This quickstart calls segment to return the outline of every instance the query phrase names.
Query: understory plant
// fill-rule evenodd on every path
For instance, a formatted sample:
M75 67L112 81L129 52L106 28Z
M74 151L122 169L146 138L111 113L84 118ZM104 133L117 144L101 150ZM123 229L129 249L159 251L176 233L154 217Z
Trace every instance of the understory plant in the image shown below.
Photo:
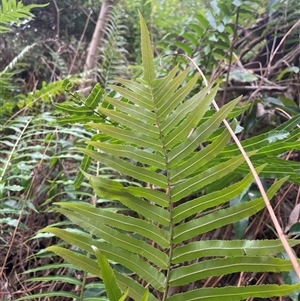
M38 44L34 43L26 47L6 66L0 72L0 115L3 120L2 113L11 113L13 109L16 104L13 96L18 89L17 84L13 82L13 76L18 73L19 73L21 68L18 65L25 55L27 53ZM35 17L31 12L32 9L37 8L41 8L47 6L47 4L34 4L24 5L22 1L10 0L1 0L0 5L0 35L10 32L13 26L20 25L23 21L27 22ZM4 60L4 57L0 59Z
M110 300L119 300L127 295L134 300L145 300L148 293L148 300L178 301L187 300L242 300L252 297L267 298L287 295L300 288L300 283L280 285L276 284L215 287L207 287L203 284L207 278L247 272L287 272L293 269L290 261L276 255L284 250L280 240L221 240L211 239L213 230L235 223L260 211L266 205L261 197L249 201L230 205L229 201L241 195L253 182L253 177L235 145L229 145L230 135L222 124L222 120L228 119L234 129L239 130L236 118L245 108L238 108L239 98L228 103L215 113L209 108L219 88L211 85L190 96L198 80L197 75L187 81L189 70L180 71L176 66L163 78L156 77L149 34L145 22L141 17L141 31L143 78L136 80L118 79L118 85L110 86L115 92L115 98L103 96L99 85L94 88L88 102L88 108L78 106L78 113L84 119L91 113L91 121L86 126L98 132L88 143L88 147L80 150L88 157L116 171L109 176L94 175L82 171L89 180L92 187L100 199L120 203L127 208L127 212L92 206L86 203L70 201L56 203L58 212L63 214L86 232L73 231L51 226L41 231L54 234L74 247L52 246L46 249L62 257L74 266L103 279L107 279L107 265L98 263L106 258L112 263L118 263L123 269L114 269L113 273L117 281L116 294L109 294ZM283 172L279 169L270 171L265 159L274 156L276 162L283 159L275 157L297 146L297 131L291 131L299 121L299 116L273 131L244 142L244 146L260 175L278 178L266 193L270 200L287 179L278 177ZM291 177L294 182L299 181L299 174L291 168ZM298 240L288 240L291 246L298 244ZM114 291L110 285L106 282L109 292ZM207 240L201 239L205 233Z

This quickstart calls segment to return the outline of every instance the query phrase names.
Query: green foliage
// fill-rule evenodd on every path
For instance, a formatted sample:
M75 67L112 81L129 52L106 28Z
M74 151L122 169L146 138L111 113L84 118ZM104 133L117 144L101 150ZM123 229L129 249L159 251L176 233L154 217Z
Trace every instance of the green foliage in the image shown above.
M189 20L184 28L178 32L179 37L169 46L164 46L167 48L176 49L192 57L201 68L208 76L212 74L215 79L226 72L230 67L229 79L236 82L247 83L258 81L257 74L276 82L285 74L299 73L298 69L290 66L297 65L297 58L292 50L299 44L299 39L297 26L289 32L299 19L299 0L291 1L287 3L283 1L261 1L257 0L251 2L230 0L232 1L213 0L206 9L202 7L195 12L195 16Z
M120 76L128 76L129 72L127 66L128 64L126 56L129 54L127 53L125 40L126 32L128 29L124 23L123 16L124 12L124 8L119 4L114 6L110 14L109 18L108 23L105 29L105 37L102 41L102 46L100 50L100 56L98 72L99 80L101 86L107 89L109 84L115 83L115 77Z
M104 255L94 246L92 246L95 252L95 254L97 258L98 265L101 271L103 276L103 280L105 284L107 293L108 296L111 301L117 301L121 298L122 294L120 289L119 288L115 277L113 273L113 271L109 265L109 263Z
M0 138L2 143L0 151L1 156L0 175L0 206L2 215L1 220L1 224L16 225L16 221L13 217L18 216L23 204L25 204L25 210L22 214L26 215L29 210L36 210L34 203L42 194L49 190L49 198L54 197L53 192L59 187L63 188L60 194L70 192L70 185L67 184L67 179L60 183L64 177L58 174L55 170L51 171L56 166L62 164L64 160L68 158L68 153L73 153L74 164L82 159L80 155L75 156L76 152L74 148L73 143L61 140L57 141L54 136L58 131L62 138L72 134L78 146L83 145L76 141L84 138L90 135L89 132L81 129L71 131L67 128L58 128L54 127L55 117L47 113L36 116L18 117L6 123L2 128L0 132ZM49 170L49 179L56 178L55 186L50 185L43 181L47 180L41 175ZM43 189L36 190L39 181L43 184ZM35 178L35 184L31 181Z
M13 86L10 81L11 81L11 77L14 75L13 70L17 65L19 61L23 58L25 54L29 52L32 48L36 46L36 44L35 44L28 46L23 49L18 56L13 59L0 73L0 84L3 89L11 89L14 87ZM2 95L1 95L2 97L4 96Z
M79 190L74 189L74 181L77 175L78 166L83 159L75 147L84 146L83 140L91 136L91 132L79 127L57 126L56 117L48 113L38 115L13 118L3 126L0 132L0 139L2 143L0 149L0 213L1 235L3 239L0 244L0 248L3 252L2 259L9 246L8 242L12 244L12 251L13 255L16 249L20 252L24 251L22 242L15 243L13 239L13 231L18 231L25 239L31 238L22 233L34 232L48 224L48 219L52 214L46 203L60 200L79 201L85 202L92 199L93 195L89 185L85 181ZM31 275L31 282L44 282L55 281L67 283L74 286L82 284L79 280L74 279L74 267L69 265L63 274L59 269L65 269L64 265L58 262L57 257L41 248L34 258L39 258L42 262L51 257L52 264L29 268L26 272ZM56 296L74 298L76 294L63 290L36 294L33 298ZM104 290L100 282L93 282L93 288L90 284L85 286L86 294L92 294L96 287L98 293ZM48 234L38 234L33 239L39 239L41 245L50 238ZM26 241L27 255L31 255L34 251L33 243ZM66 227L70 222L64 221L60 222L58 217L56 224ZM25 258L23 264L28 264L33 259L29 256ZM32 219L40 223L29 225L27 221ZM47 273L50 269L56 272L53 277ZM95 172L94 166L91 165L89 171ZM30 296L25 296L24 300L30 300ZM21 277L28 278L27 274Z
M281 123L282 119L278 115L284 116L288 119L299 114L298 93L288 88L287 82L297 82L299 73L298 62L298 55L299 39L297 23L299 19L300 2L296 0L290 1L233 1L213 0L206 7L202 7L194 12L194 17L189 19L185 26L177 30L177 35L166 35L167 43L162 46L164 53L171 54L171 63L180 62L184 69L188 61L179 54L189 55L211 81L217 80L223 82L221 89L223 93L222 103L228 101L228 92L231 96L243 94L245 103L252 104L246 115L245 119L241 120L244 130L244 137L270 130Z
M116 279L113 271L109 264L109 263L105 256L94 246L92 246L95 252L95 254L97 258L98 265L102 273L102 277L105 285L106 291L110 301L121 301L125 300L128 294L128 289L123 295L121 292Z
M37 45L35 43L31 45L26 47L0 72L0 84L1 88L0 101L0 117L5 113L11 113L15 105L15 102L11 100L10 94L12 94L12 91L17 90L17 85L12 83L12 77L20 71L13 69L20 66L19 62L27 52ZM30 11L31 9L39 7L44 7L48 4L40 5L33 4L24 6L21 1L11 0L2 0L2 4L0 7L0 34L6 33L11 30L12 25L16 25L20 23L24 19L28 21L33 18L33 14Z
M57 104L55 105L58 110L65 114L64 117L60 117L57 121L61 126L74 123L78 123L83 124L89 121L101 122L104 120L101 114L98 113L96 109L102 100L104 92L101 88L99 84L96 84L88 98L84 101L76 92L71 94L72 83L66 79L63 84L65 90L68 94L71 102L65 102L62 104ZM80 169L74 183L75 188L78 189L82 183L84 179L83 173L89 169L91 162L91 158L85 154L80 167ZM89 146L88 149L94 149L93 146ZM94 136L93 139L97 139Z
M206 9L200 9L195 14L195 18L191 19L182 31L180 35L181 39L180 41L175 41L173 45L182 52L194 58L197 63L209 76L215 67L217 69L220 63L226 63L230 62L231 51L237 51L233 48L235 41L238 27L254 22L256 15L252 13L257 10L262 4L261 1L252 1L251 4L249 2L215 0L210 2L210 7Z
M13 100L6 99L5 94L0 96L0 105L2 105L0 108L0 114L5 114L12 113L12 109L22 109L26 108L30 110L35 110L33 109L38 108L42 105L51 103L55 98L59 96L64 92L64 88L63 84L66 79L71 84L78 84L83 80L77 75L68 77L64 80L55 81L51 83L47 84L47 83L43 81L41 89L38 89L33 92L31 92L26 95L22 94L18 94ZM7 78L5 74L4 79ZM1 83L1 77L0 80Z
M34 8L43 7L47 6L47 4L33 4L24 6L21 1L13 0L2 0L2 4L0 8L0 34L6 32L10 31L10 28L11 24L18 24L23 19L28 19L26 20L33 18L33 14L29 11Z
M223 119L233 119L232 126L237 126L234 118L240 110L234 110L239 101L239 97L225 105L217 112L210 111L210 105L217 92L217 88L208 87L189 97L197 81L197 76L186 82L188 70L180 72L176 66L163 78L156 77L148 31L141 17L143 78L136 81L120 79L120 85L112 86L119 98L106 97L102 100L102 90L96 85L91 95L81 106L60 106L68 112L76 110L85 119L89 116L101 116L101 120L90 121L87 126L100 132L87 142L90 147L80 150L87 156L127 177L130 181L125 183L112 175L108 177L86 174L92 186L99 198L119 202L132 211L133 216L76 202L59 202L57 210L89 234L56 227L48 227L40 231L54 234L66 242L79 248L79 252L59 246L52 246L48 249L84 271L101 278L115 288L114 278L119 288L134 300L141 300L149 293L148 300L239 300L251 297L269 298L273 296L284 296L300 288L300 284L280 285L272 284L236 287L210 288L201 287L205 278L241 272L288 272L293 268L288 260L275 256L284 249L278 240L232 240L214 240L198 241L199 235L251 216L265 207L261 197L229 207L228 201L240 195L253 181L253 177L246 168L243 157L239 154L236 145L227 145L231 137L224 128L220 126ZM291 132L299 121L298 116L269 134L243 142L249 156L253 159L260 174L273 175L264 161L281 160L273 157L295 147L298 131ZM271 199L288 177L282 177L267 190L267 196ZM113 276L103 256L127 268L125 272L114 270ZM272 173L285 175L290 173L277 169ZM119 292L115 296L110 295L113 301L121 296ZM290 240L291 246L297 245L298 240ZM299 173L291 178L296 181Z

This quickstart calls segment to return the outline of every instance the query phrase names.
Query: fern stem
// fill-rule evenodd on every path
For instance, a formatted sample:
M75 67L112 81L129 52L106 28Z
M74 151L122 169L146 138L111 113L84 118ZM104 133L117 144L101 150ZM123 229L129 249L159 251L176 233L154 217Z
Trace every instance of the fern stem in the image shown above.
M83 301L83 297L84 291L85 286L87 277L87 272L84 272L83 274L83 278L80 292L79 301ZM88 253L88 257L90 257L89 255Z
M169 173L167 168L167 175L168 187L166 192L168 195L169 202L170 222L170 243L168 261L168 265L166 277L165 289L163 297L163 299L161 300L165 301L167 299L168 295L168 285L170 277L171 267L171 261L173 254L173 246L172 242L174 225L173 220L173 210L174 206L172 200L170 196L170 189L171 187L169 179ZM166 156L166 160L167 162L167 158Z
M169 291L168 285L170 277L171 267L172 269L171 261L173 254L173 246L172 242L173 238L173 231L174 227L173 218L173 210L174 206L170 193L171 189L171 185L169 172L168 163L168 155L167 157L168 152L164 144L163 145L163 153L164 153L166 169L167 185L166 193L168 196L169 203L170 221L169 223L170 227L169 232L170 230L170 244L169 248L168 265L166 272L165 290L164 291L162 301L164 301L167 299ZM156 118L156 123L159 129L160 129L160 123L158 118ZM160 138L162 138L162 133L160 130Z

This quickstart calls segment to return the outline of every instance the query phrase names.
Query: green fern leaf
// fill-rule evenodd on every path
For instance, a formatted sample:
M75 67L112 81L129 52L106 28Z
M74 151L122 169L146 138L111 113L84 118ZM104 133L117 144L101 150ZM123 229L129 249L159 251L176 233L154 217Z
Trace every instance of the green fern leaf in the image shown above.
M226 270L226 274L242 271L247 272L259 272L263 271L268 272L275 272L288 271L292 269L291 263L285 260L277 258L272 258L265 256L256 257L246 256L242 256L240 257L236 257L207 260L187 266L176 268L171 271L170 276L170 286L176 286L183 285L189 283L202 279L214 276L224 275L224 271Z
M93 246L94 251L97 258L98 265L101 271L102 277L105 285L106 291L110 301L117 301L122 298L122 294L120 288L119 288L115 277L112 269L110 266L108 261L104 255L97 248Z
M182 204L175 208L174 209L173 214L174 222L178 223L179 222L186 218L204 210L212 207L217 206L223 203L224 196L229 199L231 199L241 194L253 181L253 175L250 173L242 180L221 190L210 193L190 201L190 202ZM265 164L256 169L258 175L262 169L267 165Z
M100 221L112 227L131 232L139 233L141 235L154 241L166 249L169 245L169 233L163 229L160 228L148 222L143 220L137 219L127 216L123 216L119 214L100 209L95 210L93 207L85 205L74 204L68 203L60 203L60 205L64 207L69 208L78 214L80 214L86 218L90 218L94 222L96 216L97 221L95 223L96 226ZM57 210L66 214L66 212L61 209Z
M210 241L192 242L186 245L178 247L174 250L173 257L173 262L178 263L203 257L218 256L228 256L230 257L246 255L253 256L266 256L275 255L283 250L282 244L280 240L265 240L261 241L249 240L236 240L232 241L216 240L212 240ZM290 246L294 246L298 244L298 240L289 240Z
M218 301L221 299L225 301L235 301L244 300L251 297L268 298L275 296L284 296L288 295L292 292L300 288L300 284L293 285L255 285L249 286L235 287L229 286L221 288L207 288L197 289L186 293L178 294L166 299L168 301L180 301L184 300L203 301Z
M150 39L148 30L145 22L141 14L139 13L140 18L141 34L141 38L142 56L142 60L144 71L144 80L147 84L151 85L156 77L155 75L153 59L153 54Z

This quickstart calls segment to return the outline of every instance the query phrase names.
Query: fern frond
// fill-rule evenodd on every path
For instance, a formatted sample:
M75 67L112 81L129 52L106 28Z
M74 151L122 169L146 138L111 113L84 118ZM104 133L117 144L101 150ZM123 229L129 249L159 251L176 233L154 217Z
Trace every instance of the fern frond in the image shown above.
M0 73L0 79L4 74L10 70L12 70L23 57L33 48L38 45L35 42L34 44L27 46L7 65Z
M123 14L123 10L120 4L115 5L110 13L109 18L105 30L105 35L103 45L100 50L100 59L98 65L98 74L99 80L102 86L107 89L109 84L115 83L115 78L122 75L123 76L128 74L128 63L126 57L127 52L125 46L124 32L126 28L122 20Z
M239 98L228 103L216 112L209 110L218 88L209 87L189 97L197 81L197 77L187 79L188 70L179 72L177 66L161 79L156 77L149 35L144 21L141 16L143 78L138 80L120 80L120 85L111 86L117 92L115 98L105 97L96 109L103 117L103 121L87 123L89 127L99 131L107 140L97 134L88 142L89 148L80 150L90 158L113 169L132 181L126 184L113 176L107 177L86 174L92 187L100 198L118 202L133 212L133 216L74 202L59 202L57 210L91 235L85 235L54 227L48 227L42 230L56 235L68 243L79 248L85 255L60 247L55 246L48 248L72 264L104 279L103 270L98 270L97 263L93 258L95 246L105 257L125 267L137 276L132 280L124 273L114 272L119 288L124 292L128 289L128 296L137 301L149 290L149 300L219 300L222 292L226 300L242 300L246 297L261 297L282 296L300 288L300 284L285 286L273 285L267 286L261 285L241 287L211 288L198 288L189 284L196 283L200 286L206 278L242 272L275 272L290 271L292 266L289 260L279 258L274 254L284 249L278 240L256 241L226 240L200 241L201 235L255 214L266 206L261 197L229 207L229 200L238 196L253 182L253 177L245 167L243 156L236 153L236 146L227 146L230 137L222 125L222 120L233 118L241 108L235 111ZM254 140L248 141L248 157L256 159L257 170L261 175L268 167L260 161L261 156L275 155L295 146L296 135L292 133L291 143L282 150L276 140L285 141L290 135L284 131L295 126L295 120L264 137L262 142ZM267 191L268 197L272 198L288 177L281 177ZM276 146L276 150L268 148L273 142ZM234 118L231 125L236 128L237 123ZM251 147L258 142L259 148ZM292 246L298 241L291 241ZM212 184L215 189L211 191Z

